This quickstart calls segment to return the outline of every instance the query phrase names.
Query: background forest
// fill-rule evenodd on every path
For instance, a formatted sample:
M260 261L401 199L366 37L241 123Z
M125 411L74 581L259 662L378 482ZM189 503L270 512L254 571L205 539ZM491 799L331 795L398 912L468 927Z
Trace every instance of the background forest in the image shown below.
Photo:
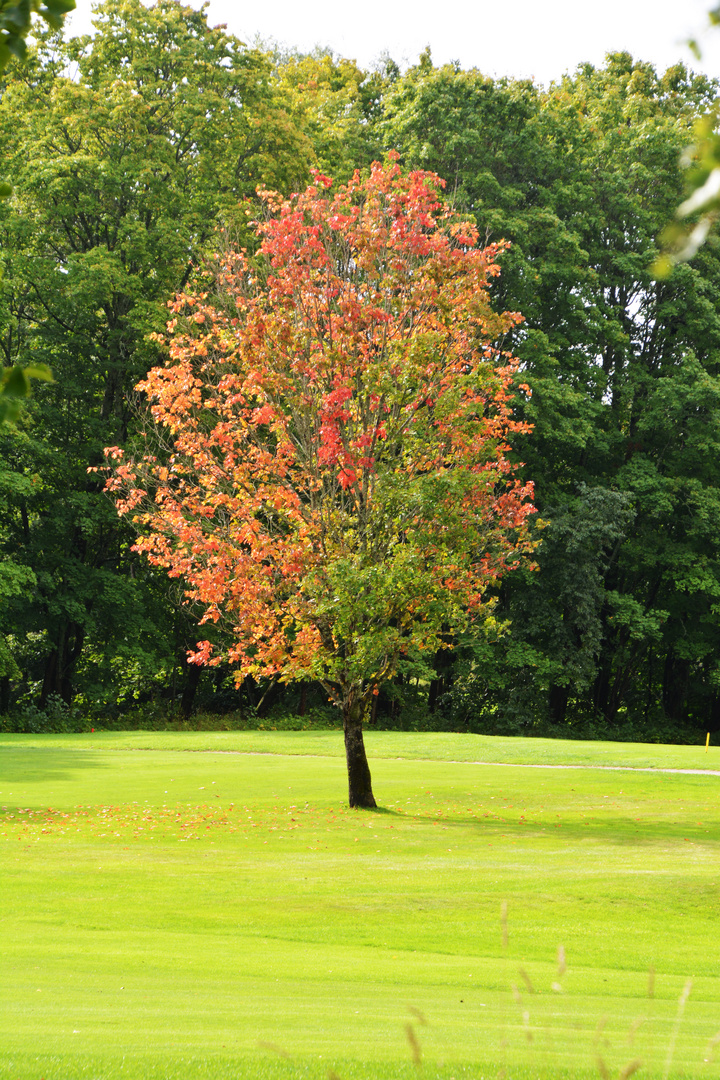
M512 447L537 492L538 570L515 571L498 591L498 634L439 653L432 683L395 683L375 701L371 724L452 730L679 741L720 728L720 246L712 235L693 261L657 282L650 271L660 234L684 195L679 155L691 139L693 122L718 96L718 85L679 66L662 73L624 53L610 55L601 70L587 64L547 89L526 81L494 80L454 65L435 67L428 52L404 73L389 59L371 72L337 56L252 49L173 0L147 8L137 0L105 0L93 40L43 31L28 62L4 71L0 101L0 161L14 193L0 202L0 344L3 366L47 364L56 381L38 384L17 426L0 428L0 724L13 731L188 722L192 713L221 714L226 724L334 722L320 688L235 681L229 668L202 669L184 660L197 638L194 612L181 604L182 588L131 551L134 536L103 491L102 450L141 438L135 385L162 357L151 335L164 329L168 299L188 286L205 259L229 243L251 245L258 184L288 193L305 186L314 165L341 182L394 148L405 167L431 168L447 180L447 194L488 238L512 242L492 289L496 308L521 311L525 319L501 344L518 356L533 398L517 400L518 415L535 426Z

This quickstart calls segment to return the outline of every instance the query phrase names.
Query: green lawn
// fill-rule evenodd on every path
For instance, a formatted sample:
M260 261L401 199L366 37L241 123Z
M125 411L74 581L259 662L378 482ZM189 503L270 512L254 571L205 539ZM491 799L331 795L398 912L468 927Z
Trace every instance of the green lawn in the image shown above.
M108 733L60 736L0 736L0 1072L1 1080L325 1078L333 1071L344 1080L416 1077L406 1025L423 1050L423 1077L455 1078L599 1076L598 1053L613 1078L634 1058L644 1061L637 1076L664 1076L681 993L689 976L693 978L669 1076L716 1077L720 1066L707 1044L720 1030L720 968L716 932L720 894L720 776L631 769L720 769L720 749L375 732L366 736L380 813L348 811L341 735L337 732ZM565 948L567 972L558 974L558 946ZM655 968L654 997L647 995L649 968ZM507 949L500 920L507 901ZM574 764L572 770L520 766Z

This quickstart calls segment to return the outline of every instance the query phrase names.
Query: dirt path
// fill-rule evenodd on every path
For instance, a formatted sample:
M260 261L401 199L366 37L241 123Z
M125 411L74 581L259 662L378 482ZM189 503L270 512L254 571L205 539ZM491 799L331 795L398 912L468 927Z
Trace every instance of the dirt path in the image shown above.
M482 766L515 768L614 771L631 771L657 773L720 776L720 770L706 769L673 768L624 765L562 764L544 763L526 763L473 760L404 758L396 757L375 757L371 760L380 761L386 760L419 761L436 764L478 765ZM177 752L186 753L247 756L308 758L336 756L340 759L341 755L314 754L286 754L274 752L237 750L206 748L184 748L178 751L159 747L90 747L89 750L101 749L105 752L161 752L170 753Z
M439 759L434 758L430 759L391 757L393 758L375 757L370 753L371 759L377 761L389 760L422 761L437 764L479 765L484 766L541 769L567 769L605 771L637 771L641 772L720 776L720 770L631 766L626 765L556 764L500 762L474 760ZM282 754L260 751L244 751L221 749L211 749L191 752L226 754L235 754L247 756L280 757L322 757L331 755L315 754Z
M600 771L637 771L655 773L665 773L720 776L720 770L702 769L673 768L606 765L560 764L511 763L507 762L467 761L453 761L447 763L527 768L546 769L580 769Z

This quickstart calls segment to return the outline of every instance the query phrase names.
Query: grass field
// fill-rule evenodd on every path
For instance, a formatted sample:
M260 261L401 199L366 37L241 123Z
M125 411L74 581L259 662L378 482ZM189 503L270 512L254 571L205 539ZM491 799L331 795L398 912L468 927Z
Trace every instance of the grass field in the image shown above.
M419 1075L412 1058L422 1051L421 1077L452 1079L618 1076L631 1061L643 1061L637 1077L717 1077L720 1067L712 1041L720 1030L720 967L716 932L720 894L720 776L659 769L720 770L720 749L381 732L367 734L378 813L347 810L342 739L338 732L188 733L0 736L0 1079L5 1080L230 1080L340 1077L344 1080L392 1080ZM690 976L694 980L680 1023L677 1004ZM558 969L558 947L563 946L568 970ZM507 904L506 943L500 914Z

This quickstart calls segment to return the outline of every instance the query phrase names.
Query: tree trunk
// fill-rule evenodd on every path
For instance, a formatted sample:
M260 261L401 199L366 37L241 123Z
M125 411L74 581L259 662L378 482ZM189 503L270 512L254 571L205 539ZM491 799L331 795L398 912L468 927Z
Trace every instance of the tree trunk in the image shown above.
M666 716L676 722L687 720L687 700L690 677L690 665L688 660L677 657L670 647L666 655L663 675L662 698L663 708Z
M349 788L349 807L373 808L377 805L372 792L371 776L364 746L362 723L364 701L362 695L352 692L343 702L343 721Z
M59 692L58 668L58 651L56 647L48 655L45 660L45 667L40 697L38 704L40 709L44 709L47 703L50 694Z
M8 711L10 703L10 677L6 675L1 677L0 678L0 713L4 713Z
M186 663L187 672L181 700L180 711L185 722L189 722L192 712L196 694L202 672L202 666L198 664L194 664Z
M452 651L448 649L438 649L435 655L434 664L435 675L430 683L428 695L428 711L433 714L442 695L446 693L452 683L452 677L454 658Z
M548 706L551 722L555 724L560 724L564 723L566 717L569 694L567 686L560 686L554 683L549 687L548 702Z
M46 658L44 675L39 704L40 709L44 709L51 694L58 694L66 704L70 705L73 697L73 677L76 664L81 654L84 642L84 627L74 622L70 622L60 627L55 647Z

